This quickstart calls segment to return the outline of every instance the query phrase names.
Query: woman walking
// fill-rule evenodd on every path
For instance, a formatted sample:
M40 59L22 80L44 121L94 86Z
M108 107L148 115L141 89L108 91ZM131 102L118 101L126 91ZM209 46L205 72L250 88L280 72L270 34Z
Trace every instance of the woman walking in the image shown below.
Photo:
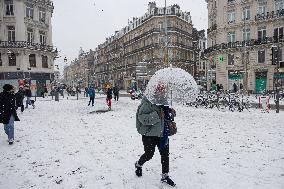
M168 140L169 131L167 125L171 120L170 112L175 111L167 106L163 105L163 103L158 103L164 100L164 96L165 86L159 84L155 90L155 96L157 104L152 103L144 96L142 99L141 103L138 107L136 115L136 125L138 133L142 135L142 141L144 148L144 153L135 164L135 172L138 177L142 177L142 166L153 157L155 150L156 145L159 150L161 156L162 172L162 176L161 181L171 186L175 186L175 184L168 175L169 171L169 138Z
M14 121L20 121L17 115L16 108L16 104L14 92L14 88L12 85L6 84L3 87L3 91L4 92L0 93L0 123L3 123L5 132L7 134L8 138L9 145L12 145L14 141Z

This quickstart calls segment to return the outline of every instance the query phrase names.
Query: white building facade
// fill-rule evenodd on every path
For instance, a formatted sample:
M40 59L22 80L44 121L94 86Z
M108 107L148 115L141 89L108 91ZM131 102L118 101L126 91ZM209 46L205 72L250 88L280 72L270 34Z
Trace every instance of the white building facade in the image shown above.
M0 5L0 85L7 83L12 84L17 87L21 83L28 83L31 85L34 95L40 92L45 85L48 86L54 77L54 60L57 55L57 50L52 45L52 31L51 20L54 7L52 1L48 0L1 0Z
M284 16L284 0L205 0L208 4L208 49L204 52L209 61L210 65L216 66L216 84L222 84L225 90L231 90L235 82L239 87L252 92L261 93L275 89L275 83L283 87L284 81L283 48L284 42L283 38ZM278 65L272 65L272 47L278 47Z

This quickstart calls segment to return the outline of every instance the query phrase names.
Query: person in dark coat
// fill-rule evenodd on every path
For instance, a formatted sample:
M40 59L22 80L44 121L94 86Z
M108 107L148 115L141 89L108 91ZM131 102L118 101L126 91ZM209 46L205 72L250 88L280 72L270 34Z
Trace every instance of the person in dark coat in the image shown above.
M135 172L138 177L142 177L142 167L147 161L151 160L153 156L155 151L155 147L157 146L161 156L162 172L162 176L161 181L171 186L175 186L176 185L172 179L168 176L169 170L169 131L168 124L172 121L176 114L174 109L170 108L167 104L165 99L163 100L161 99L165 96L162 91L165 91L166 87L165 85L158 85L155 91L155 104L149 101L146 96L143 97L141 103L138 107L136 114L136 126L138 133L142 135L142 141L144 148L144 153L135 164Z
M20 107L21 108L21 112L25 111L24 110L24 106L23 102L25 95L25 90L24 92L23 87L20 87L18 91L15 95L16 99L16 103L17 107Z
M25 93L26 98L27 96L26 103L26 107L24 108L28 108L28 105L32 105L34 107L31 101L31 98L32 94L30 89L29 86L26 86Z
M111 87L110 86L107 88L106 95L107 95L106 100L108 108L108 110L111 110L112 101L111 103L112 95L113 91Z
M3 91L4 92L0 93L0 123L3 123L5 132L7 134L8 138L9 145L12 145L14 141L14 121L20 121L17 115L16 108L17 110L16 103L14 92L14 88L13 86L9 84L5 84L3 87Z
M233 90L235 94L237 91L238 91L236 83L233 84Z
M223 91L223 85L221 83L220 86L219 86L221 91Z
M114 100L117 101L118 101L119 97L119 88L120 87L116 86L113 88Z

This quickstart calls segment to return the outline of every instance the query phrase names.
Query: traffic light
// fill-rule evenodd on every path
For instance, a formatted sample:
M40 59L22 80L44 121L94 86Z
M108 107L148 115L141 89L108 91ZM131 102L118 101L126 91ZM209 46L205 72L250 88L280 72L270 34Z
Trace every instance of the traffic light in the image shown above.
M271 55L272 57L271 62L272 60L272 65L278 65L279 63L279 47L275 46L274 45L271 49L272 53Z

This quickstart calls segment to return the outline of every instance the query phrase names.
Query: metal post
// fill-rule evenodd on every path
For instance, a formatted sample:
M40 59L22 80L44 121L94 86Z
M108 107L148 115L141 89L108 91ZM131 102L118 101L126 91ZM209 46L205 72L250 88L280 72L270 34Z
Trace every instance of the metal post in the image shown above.
M279 80L277 78L279 75L279 66L278 68L279 63L277 63L277 76L274 81L277 81L275 82L276 92L276 99L275 103L276 107L276 113L279 113L279 102L280 98L279 89L279 84L277 80Z
M77 89L76 88L77 92L77 101L78 99L78 93L79 93Z
M167 12L166 14L167 5L166 0L165 1L165 7L164 12L165 10L164 14L165 22L164 27L165 25L165 54L164 59L166 67L170 66L167 64L169 64L168 59L168 38L167 23Z
M247 69L249 57L246 55L248 55L247 52L247 48L246 43L247 39L246 26L246 13L244 16L244 22L245 38L244 54L244 57L242 58L246 59L244 61L245 66L244 64L245 73L244 80L245 80L244 82L244 86L245 94L248 94L248 67Z

